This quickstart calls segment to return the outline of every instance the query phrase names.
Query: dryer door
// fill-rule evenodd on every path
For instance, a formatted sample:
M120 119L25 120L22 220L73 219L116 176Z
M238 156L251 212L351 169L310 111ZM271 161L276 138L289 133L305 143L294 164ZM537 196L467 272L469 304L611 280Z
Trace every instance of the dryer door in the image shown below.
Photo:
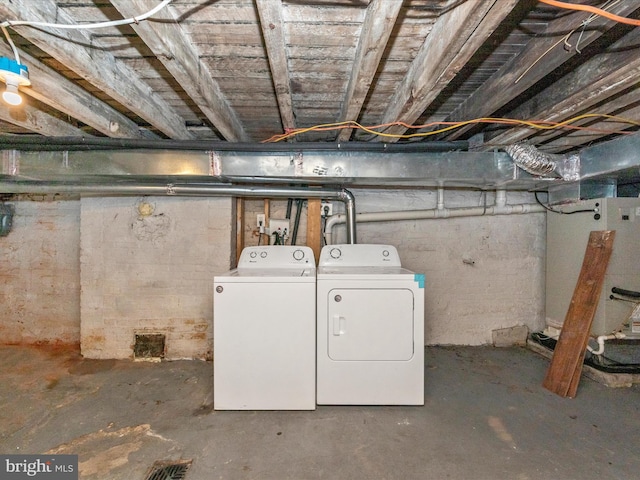
M414 303L413 292L409 289L379 289L337 288L329 291L327 336L328 340L328 356L334 361L403 361L410 360L414 353L413 325L414 321Z

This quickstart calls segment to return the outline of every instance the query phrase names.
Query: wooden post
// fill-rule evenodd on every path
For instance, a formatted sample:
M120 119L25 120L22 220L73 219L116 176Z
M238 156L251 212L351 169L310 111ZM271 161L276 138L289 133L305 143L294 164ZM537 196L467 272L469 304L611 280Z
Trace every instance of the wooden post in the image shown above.
M308 199L307 218L307 244L313 251L316 263L317 264L319 259L322 243L321 214L321 199Z
M581 271L574 292L550 365L543 383L543 387L563 397L575 397L581 373L586 348L609 260L611 255L615 231L594 231L590 234Z
M239 260L241 253L244 248L245 244L245 203L243 198L237 198L236 201L236 267Z

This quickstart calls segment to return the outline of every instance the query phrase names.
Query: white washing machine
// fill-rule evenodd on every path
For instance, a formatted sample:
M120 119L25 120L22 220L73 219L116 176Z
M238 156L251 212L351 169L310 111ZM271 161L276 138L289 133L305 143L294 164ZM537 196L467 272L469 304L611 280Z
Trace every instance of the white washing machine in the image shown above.
M214 363L214 410L315 410L315 320L316 268L312 249L302 246L264 246L244 248L236 269L214 278Z
M360 244L356 245L329 245L322 248L317 274L317 403L339 405L424 405L424 276L402 268L397 250L393 246Z

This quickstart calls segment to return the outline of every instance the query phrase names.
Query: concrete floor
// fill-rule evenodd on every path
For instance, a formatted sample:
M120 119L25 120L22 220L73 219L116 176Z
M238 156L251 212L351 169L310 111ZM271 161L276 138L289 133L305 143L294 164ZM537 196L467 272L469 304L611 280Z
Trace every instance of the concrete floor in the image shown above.
M78 453L82 479L144 479L155 460L193 459L185 480L234 479L554 479L637 479L640 471L640 386L613 390L583 377L576 399L562 399L540 387L549 361L524 348L456 347L426 349L426 405L422 407L321 407L311 412L213 412L212 407L212 363L197 361L180 361L155 364L124 361L84 360L73 350L0 346L0 453Z

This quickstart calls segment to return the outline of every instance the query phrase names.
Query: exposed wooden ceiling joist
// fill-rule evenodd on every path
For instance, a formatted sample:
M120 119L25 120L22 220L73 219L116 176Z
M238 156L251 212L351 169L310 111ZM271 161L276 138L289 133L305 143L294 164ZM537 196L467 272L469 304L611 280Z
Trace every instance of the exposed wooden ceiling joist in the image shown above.
M640 76L640 57L634 47L640 45L640 29L634 29L619 41L612 45L609 52L596 56L556 82L536 96L514 109L511 114L514 118L525 119L534 118L538 120L553 122L560 122L575 116L638 83ZM529 128L517 128L492 136L487 140L490 145L504 145L519 142L537 133Z
M394 26L402 5L402 0L373 0L368 6L357 48L352 72L343 102L342 108L338 122L357 120L366 97ZM352 129L339 130L337 141L343 141L348 140Z
M32 87L22 89L32 97L21 117L15 111L0 117L0 142L10 146L12 139L35 130L42 134L84 137L90 135L137 139L152 136L186 139L239 141L280 140L283 128L304 149L307 142L340 142L339 149L348 141L396 141L365 132L321 126L339 121L358 120L366 126L401 121L412 124L446 120L464 121L487 116L561 120L583 113L607 113L630 120L582 118L575 124L593 129L633 132L640 128L640 87L637 60L640 42L614 43L633 30L597 15L584 28L581 23L590 14L531 0L175 0L139 24L95 30L38 29L16 25L13 36L31 73ZM82 24L138 15L162 3L158 0L0 0L0 21L9 19ZM406 139L416 148L427 148L435 140L467 139L481 132L486 146L523 139L549 152L576 150L611 137L606 133L559 129L532 133L511 127L482 124L437 135ZM637 19L640 15L640 0L570 0L574 4L600 6L615 14ZM441 143L449 148L465 148L468 142ZM6 45L0 48L0 55L14 58ZM407 128L391 127L387 133L403 134ZM561 42L568 35L569 48ZM422 128L417 134L433 133Z
M595 142L610 135L606 133L600 133L580 130L568 132L570 133L553 130L536 134L535 140L545 151L554 153L574 150L587 143ZM598 111L608 115L616 115L622 110L625 118L634 119L640 118L640 90L631 88L628 93L613 96L607 101L598 105ZM614 120L598 123L599 119L585 118L571 124L580 127L592 127L596 129L606 129L610 131L623 131L629 128L629 124Z
M565 49L562 39L571 32L575 33L568 39L574 43L579 41L579 48L585 48L617 24L600 16L595 16L587 29L580 30L582 22L589 18L589 14L584 12L572 12L560 16L548 24L544 33L532 39L519 54L510 61L504 64L479 88L462 103L447 117L446 121L458 121L491 116L502 107L542 79L555 69L577 54L576 48ZM613 2L608 11L618 15L625 16L638 9L638 2ZM448 135L446 139L453 140L461 137L473 127L461 127Z
M25 99L19 107L8 108L4 103L0 104L0 119L15 125L22 127L35 133L47 136L67 136L80 138L88 135L80 129L32 105L30 99Z
M85 30L72 30L50 29L46 31L25 26L14 27L19 34L62 63L171 138L182 139L194 138L184 124L182 119L173 108L140 79L136 73L106 49L101 49L99 42L89 36ZM14 0L0 4L0 18L43 22L50 22L54 20L59 23L70 24L76 23L51 0L39 0L35 2L27 0Z
M400 121L411 124L417 120L425 110L471 57L498 25L512 10L518 0L468 0L451 8L439 17L419 51L409 70L390 101L381 121L382 124ZM385 133L400 134L407 130L404 126L391 126ZM395 141L385 136L386 141Z
M188 40L168 7L155 14L152 20L132 24L132 28L156 56L222 135L229 141L248 141L249 138L237 116L225 98L218 84L213 78L207 67L199 58L198 54ZM130 18L150 10L157 5L157 0L111 0L112 4L124 18Z
M30 55L23 52L20 60L28 65L32 85L21 90L26 94L49 106L62 112L82 122L109 137L126 138L158 138L151 132L143 132L137 124L59 73ZM0 54L11 58L12 54L11 49L5 43L0 43Z
M282 8L282 0L256 0L262 32L266 47L274 86L281 118L282 126L285 131L296 128L296 124L294 115L289 71L287 57L285 34Z

